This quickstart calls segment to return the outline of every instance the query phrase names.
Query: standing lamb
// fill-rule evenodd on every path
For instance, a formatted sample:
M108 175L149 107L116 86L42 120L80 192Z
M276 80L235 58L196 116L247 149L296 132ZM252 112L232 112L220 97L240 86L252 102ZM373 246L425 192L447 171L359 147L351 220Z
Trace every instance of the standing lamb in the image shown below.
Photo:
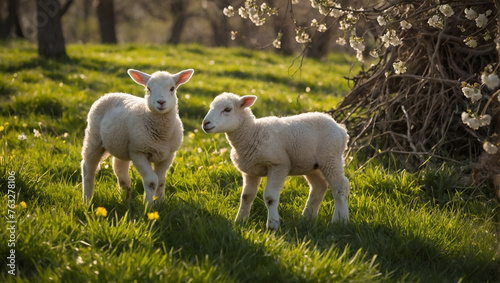
M316 217L329 183L332 190L335 203L335 209L332 222L349 222L348 201L349 183L344 174L344 161L343 154L347 147L348 136L345 129L326 114L320 113L307 113L283 118L271 117L256 119L250 108L258 97L249 95L241 97L231 93L223 93L215 98L211 104L210 109L203 121L202 129L207 133L226 133L226 137L232 147L231 154L232 162L243 175L243 187L239 211L236 217L236 221L242 221L249 217L250 209L257 192L262 177L267 177L267 183L264 192L264 198L268 211L267 228L276 231L279 227L278 205L280 192L288 175L304 175L310 186L309 197L302 215L311 218Z
M168 72L158 71L151 75L129 68L128 73L133 80L146 88L146 93L144 98L122 93L110 93L103 96L92 105L88 115L88 123L83 144L81 165L83 184L83 200L84 204L88 203L92 198L94 186L95 174L101 159L109 154L113 155L113 169L117 177L119 186L125 194L125 198L129 201L131 197L129 168L131 160L143 180L145 195L144 202L151 206L154 196L163 201L164 193L166 172L173 160L176 152L180 147L183 137L183 127L178 112L176 89L190 79L194 71L190 69L172 75ZM150 164L154 163L154 170Z

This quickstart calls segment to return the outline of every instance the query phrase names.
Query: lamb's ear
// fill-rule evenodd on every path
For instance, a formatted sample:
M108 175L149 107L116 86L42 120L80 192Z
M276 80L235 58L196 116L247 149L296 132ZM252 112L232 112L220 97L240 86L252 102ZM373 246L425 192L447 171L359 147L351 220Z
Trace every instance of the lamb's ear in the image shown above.
M151 77L151 75L133 69L129 69L128 72L129 76L137 83L146 87L147 83Z
M174 79L176 83L176 87L187 82L191 77L193 75L194 71L193 69L189 69L180 72L174 75L173 76Z
M244 108L245 107L249 107L253 105L257 98L256 96L250 95L247 95L243 96L239 99L240 103L240 107Z

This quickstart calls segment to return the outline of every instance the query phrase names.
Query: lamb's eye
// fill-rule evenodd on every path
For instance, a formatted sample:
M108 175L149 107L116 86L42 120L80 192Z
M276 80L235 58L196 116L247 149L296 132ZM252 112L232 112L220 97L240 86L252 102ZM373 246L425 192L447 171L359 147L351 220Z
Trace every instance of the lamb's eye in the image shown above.
M171 93L172 92L176 89L175 88L173 85L170 89Z
M232 109L230 107L226 107L223 111L225 113L229 113Z
M148 92L152 92L151 91L150 87L147 87Z

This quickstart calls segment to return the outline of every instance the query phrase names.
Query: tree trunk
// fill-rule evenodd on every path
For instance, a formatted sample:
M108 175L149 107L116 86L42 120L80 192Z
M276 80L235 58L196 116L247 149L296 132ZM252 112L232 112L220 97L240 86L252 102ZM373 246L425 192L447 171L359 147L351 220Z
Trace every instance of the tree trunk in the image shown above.
M230 34L230 30L228 24L228 19L223 13L223 9L229 5L231 5L229 1L222 0L220 1L214 1L213 3L206 11L212 30L215 46L228 46L229 42Z
M185 26L186 21L188 17L187 14L187 6L185 0L175 0L170 3L170 8L171 14L174 18L173 20L173 24L171 28L170 37L168 41L169 44L179 44L183 30Z
M289 18L287 9L289 9L288 5L284 5L280 6L281 1L274 1L270 3L275 7L279 7L279 11L278 16L272 17L272 24L275 32L274 36L277 37L278 33L282 33L281 42L281 49L275 49L276 52L286 55L290 55L294 53L294 46L296 43L294 39L295 38L294 34L293 23Z
M25 37L22 30L20 23L18 12L18 0L8 0L8 7L7 5L8 15L5 21L1 20L0 37L2 40L10 36L15 37L19 37L23 38Z
M41 57L46 59L50 58L67 57L66 53L64 37L62 32L61 17L67 9L71 1L66 2L65 6L61 7L59 0L38 0L37 3L37 16L36 14L38 30L38 52Z
M181 15L182 16L175 17L174 22L171 29L170 37L168 41L169 44L173 44L177 45L180 41L182 33L183 30L185 25L186 19L186 17Z
M113 0L99 0L96 8L99 25L101 36L101 43L109 43L116 44L117 42L115 27L115 21L114 4Z
M329 45L330 41L334 34L334 28L329 28L328 30L324 32L320 32L316 31L311 44L307 52L307 56L319 59L323 59L327 56L329 51L330 51Z

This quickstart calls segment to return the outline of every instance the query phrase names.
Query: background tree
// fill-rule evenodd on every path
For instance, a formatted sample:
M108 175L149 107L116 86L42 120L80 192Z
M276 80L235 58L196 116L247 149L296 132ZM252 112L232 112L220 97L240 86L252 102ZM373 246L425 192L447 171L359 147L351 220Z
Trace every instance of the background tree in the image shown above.
M223 15L223 10L226 6L230 4L230 1L224 0L216 0L207 2L204 10L209 21L213 36L213 39L215 46L229 46L230 33L228 21L228 18Z
M59 0L37 0L37 13L36 15L38 31L38 53L43 58L50 58L67 57L66 53L64 37L62 31L61 18L67 11L73 0L67 0L61 7Z
M0 39L4 39L9 37L17 37L24 38L24 34L20 24L20 20L18 12L18 0L7 0L9 1L2 0L0 3L0 8L5 10L5 4L7 5L6 9L7 11L7 15L6 19L0 18Z
M114 0L98 0L96 6L96 12L99 24L99 28L101 36L101 43L109 43L116 44L117 40L115 28L115 22Z

